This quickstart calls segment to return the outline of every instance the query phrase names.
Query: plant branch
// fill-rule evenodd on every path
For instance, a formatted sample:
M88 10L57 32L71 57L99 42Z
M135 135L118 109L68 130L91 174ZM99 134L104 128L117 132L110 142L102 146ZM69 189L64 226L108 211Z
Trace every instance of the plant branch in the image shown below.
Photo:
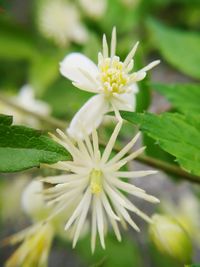
M66 123L63 121L50 116L45 116L33 111L28 110L25 108L16 103L12 100L2 95L0 95L0 101L13 108L23 113L25 113L30 116L37 118L40 121L44 123L44 122L51 126L51 127L56 128L64 129L67 127L67 123Z
M200 184L200 177L198 176L193 175L190 173L183 170L179 167L174 165L154 158L144 155L139 155L135 160L145 164L163 171L167 173L181 177L187 181ZM50 116L44 116L32 111L30 111L22 107L18 104L9 99L4 96L0 95L0 101L1 101L10 106L20 111L28 114L37 118L39 121L44 122L48 124L53 128L55 128L66 129L67 125L68 124L63 121L58 119L56 119ZM116 147L114 149L117 153L120 149ZM107 145L101 141L101 145L103 146Z
M184 170L177 166L151 157L143 155L141 155L137 157L136 160L147 165L154 167L163 171L167 173L181 177L191 182L200 184L200 177L192 174L188 172L184 171Z

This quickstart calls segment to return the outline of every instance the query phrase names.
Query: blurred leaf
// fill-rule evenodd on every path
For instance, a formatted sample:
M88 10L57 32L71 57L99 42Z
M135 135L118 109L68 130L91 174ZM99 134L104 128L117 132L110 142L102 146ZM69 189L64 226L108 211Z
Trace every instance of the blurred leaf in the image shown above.
M7 126L11 125L13 120L12 116L11 116L0 114L0 126L3 125L7 125Z
M110 36L113 26L116 26L119 33L123 33L128 31L133 30L134 26L136 26L139 18L139 15L137 11L137 7L127 7L123 4L121 0L111 0L107 1L107 5L108 3L107 11L104 16L101 20L101 25L99 26L103 27L103 32L104 32ZM123 17L123 24L122 21L122 15Z
M90 59L96 63L97 63L98 55L98 51L99 53L102 49L101 44L96 34L92 33L91 33L88 41L84 47L83 52L83 54L90 58Z
M152 86L154 89L163 95L172 103L173 107L174 107L180 111L185 114L200 114L200 85L196 84L156 84Z
M0 21L0 58L10 59L14 60L25 59L32 59L38 53L34 45L34 43L32 37L27 33L18 27L14 25L12 25L1 20Z
M112 267L129 267L134 266L141 267L141 259L139 251L136 245L133 240L130 240L128 236L124 237L124 239L120 242L117 241L115 236L111 234L108 234L106 238L106 250L102 249L99 244L97 246L95 250L94 254L92 254L90 248L90 238L89 236L80 241L78 245L77 244L77 249L82 258L83 259L87 262L87 266Z
M0 117L1 121L0 126L0 172L15 172L34 167L39 167L41 163L46 163L51 164L61 160L65 160L69 159L69 155L67 151L61 146L46 135L40 131L32 129L27 127L21 126L13 126L9 125L10 121L9 122L10 118Z
M66 116L71 119L72 117L78 110L88 99L91 95L91 94L78 89L78 88L74 87L70 81L65 78L61 77L61 78L51 85L48 89L43 97L43 101L44 100L52 107L53 113L55 116L60 117L64 117Z
M142 112L147 110L150 104L151 100L151 93L149 88L145 82L140 82L139 87L139 91L136 96L136 104L137 102L136 111L138 112Z
M148 247L150 254L152 262L152 266L157 267L180 267L180 264L178 263L173 259L165 255L160 253L152 243L150 242L148 245Z
M199 50L200 44L200 33L182 31L177 29L173 29L163 25L157 21L152 19L147 19L147 25L150 30L151 36L155 46L160 52L166 61L171 64L179 70L188 75L195 78L200 78L200 48Z
M36 91L37 96L42 96L48 87L49 86L54 82L59 75L59 68L60 56L50 55L43 52L43 53L34 58L30 67L29 80L30 78L29 82L33 87Z
M190 265L185 265L185 267L200 267L200 264L192 264Z
M176 157L176 161L182 166L182 168L196 175L200 175L200 134L199 130L195 127L194 123L191 125L189 118L181 115L177 113L164 113L160 115L156 115L148 113L144 114L135 113L127 112L121 112L123 118L135 124L139 124L141 130L156 141L160 146L164 150ZM192 117L195 121L195 116L189 116Z

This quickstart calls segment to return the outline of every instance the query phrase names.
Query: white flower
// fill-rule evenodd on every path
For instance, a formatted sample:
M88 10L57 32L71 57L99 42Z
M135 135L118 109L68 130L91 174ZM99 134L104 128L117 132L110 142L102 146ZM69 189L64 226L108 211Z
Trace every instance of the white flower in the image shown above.
M44 178L43 181L53 184L55 186L46 190L45 194L48 200L48 205L53 205L54 209L52 217L66 209L76 202L76 205L67 222L65 228L67 230L74 226L75 227L73 241L73 248L76 244L85 223L87 216L91 214L91 246L94 252L97 232L99 236L102 247L105 248L104 236L108 223L113 227L117 239L121 241L120 229L119 231L118 222L123 225L130 224L136 231L140 231L138 227L131 218L128 211L132 211L145 220L149 222L151 221L149 217L141 211L132 203L128 199L121 191L132 195L153 203L159 202L158 199L148 194L143 190L125 181L120 178L129 178L142 177L156 172L154 171L121 171L120 169L130 161L134 159L138 155L143 152L144 147L125 156L138 139L139 134L132 139L121 151L111 158L111 153L117 137L123 122L119 122L116 126L110 139L102 155L99 150L98 137L96 130L92 131L92 143L86 133L83 140L79 140L75 146L69 137L59 130L56 130L60 137L53 136L54 140L64 146L72 155L72 161L64 161L48 166L59 170L67 171L66 173L58 176Z
M67 132L75 139L79 139L83 138L83 129L89 134L91 133L93 128L97 128L101 122L105 113L114 110L118 119L121 118L118 110L135 111L135 95L139 89L135 83L145 78L147 71L157 65L159 61L154 61L145 67L136 72L129 73L132 71L134 64L133 58L139 43L136 43L124 61L123 63L119 57L115 55L116 51L116 29L113 28L110 52L109 54L108 47L105 34L103 37L103 53L100 52L98 58L98 67L89 59L85 56L79 53L73 53L65 57L63 61L60 64L60 68L61 74L72 81L74 86L75 86L82 90L97 94L91 98L89 100L77 113L72 120Z
M35 94L33 88L29 85L24 85L20 90L19 94L15 97L12 99L19 105L20 105L27 110L42 115L50 115L48 114L52 111L51 110L48 104L40 100L35 99Z
M31 112L33 112L40 115L47 116L51 113L51 109L49 105L46 103L42 101L35 98L34 90L29 84L23 86L20 90L18 95L11 98L11 101L15 104L16 104L20 107ZM26 124L30 125L34 127L38 127L39 126L39 122L38 121L34 116L28 115L24 112L12 107L7 105L7 104L2 103L0 106L0 112L5 114L12 115L13 115L13 120L15 124Z
M61 0L52 0L48 1L45 1L40 8L38 16L38 25L41 32L45 36L54 40L57 45L63 46L67 46L72 41L76 42L81 44L87 42L88 34L86 28L81 24L79 12L74 4L67 1Z
M107 5L107 0L79 0L81 6L87 15L92 18L97 19L103 16L106 11Z

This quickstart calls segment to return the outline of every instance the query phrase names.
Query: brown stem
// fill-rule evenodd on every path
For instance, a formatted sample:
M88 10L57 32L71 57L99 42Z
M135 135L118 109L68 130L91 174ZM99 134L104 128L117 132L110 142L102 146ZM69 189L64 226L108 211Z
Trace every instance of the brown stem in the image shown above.
M179 167L163 161L147 156L143 155L139 155L135 160L158 169L162 170L170 174L175 175L184 179L190 182L196 183L200 184L200 177L198 176L193 175L190 173L183 170ZM65 129L67 127L67 123L61 120L56 119L50 116L44 116L34 112L27 110L24 108L15 103L11 100L1 95L0 96L0 101L1 101L15 108L20 111L28 114L35 117L42 122L45 122L55 128ZM117 153L120 149L118 148L114 148ZM101 145L103 146L107 145L101 141Z

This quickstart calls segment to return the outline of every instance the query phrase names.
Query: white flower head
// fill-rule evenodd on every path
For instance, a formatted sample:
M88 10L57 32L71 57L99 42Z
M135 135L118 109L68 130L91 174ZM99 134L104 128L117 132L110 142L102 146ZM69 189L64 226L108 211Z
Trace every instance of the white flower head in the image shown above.
M160 61L156 60L145 67L136 72L132 72L134 64L133 58L139 43L136 43L124 61L122 62L118 56L116 56L116 29L113 28L110 51L109 50L105 34L103 37L103 51L98 53L98 67L89 59L85 56L79 53L74 53L67 55L60 64L60 68L61 74L72 81L73 85L82 90L97 94L91 98L86 103L76 114L72 120L67 132L75 139L79 139L83 138L83 129L89 134L92 132L93 128L97 128L101 122L105 113L110 111L114 111L118 119L121 119L119 110L134 111L136 104L135 95L138 90L136 83L141 80L146 76L146 72L158 64Z
M104 15L106 11L107 5L107 0L79 0L80 4L82 8L88 16L94 19L98 19Z
M120 169L130 161L134 159L138 155L143 152L144 147L136 151L131 153L127 157L126 155L138 139L139 133L119 152L115 156L111 157L111 153L123 122L119 122L116 126L110 139L102 155L99 148L98 136L96 130L92 131L92 141L86 133L83 140L79 140L76 146L69 137L59 130L56 130L60 137L53 136L54 140L64 146L71 154L73 159L70 161L64 161L48 166L59 170L67 171L64 174L53 177L47 177L42 180L55 185L45 192L49 204L55 208L50 218L61 212L65 209L70 208L72 204L76 204L65 226L66 231L74 226L73 247L76 245L87 217L91 223L91 247L93 252L95 247L97 232L99 236L102 247L105 248L104 236L109 223L112 227L118 240L121 240L121 237L118 223L123 225L130 224L136 231L140 231L138 227L129 215L129 211L131 211L150 223L150 218L136 207L121 191L153 203L159 202L158 199L148 194L143 190L120 178L129 178L142 177L156 172L154 171L121 171Z
M77 8L74 4L64 0L52 0L48 1L45 1L41 7L39 11L38 23L39 29L43 35L54 40L57 45L62 46L67 46L72 41L76 42L81 44L86 42L88 38L88 34L86 28L82 24L80 20L80 16L79 12Z

